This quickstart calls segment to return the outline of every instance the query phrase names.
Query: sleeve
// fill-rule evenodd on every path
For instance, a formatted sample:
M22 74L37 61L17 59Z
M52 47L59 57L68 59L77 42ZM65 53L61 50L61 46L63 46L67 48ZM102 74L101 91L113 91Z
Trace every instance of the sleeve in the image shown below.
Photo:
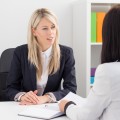
M96 120L101 116L103 112L107 107L110 103L111 99L111 91L110 93L111 88L109 75L107 74L107 70L105 69L103 65L101 65L97 68L95 76L95 81L94 85L89 94L87 98L86 97L86 102L83 104L79 106L72 105L68 106L67 111L66 109L66 114L70 119L75 120Z
M50 103L54 102L52 103L56 102L56 98L52 92L49 92L45 94L50 96L50 100L49 103Z
M21 91L21 87L22 75L21 65L20 58L20 52L19 47L17 47L14 52L13 57L11 64L10 71L8 75L7 82L7 88L6 92L7 90L7 95L9 98L9 99L13 101L15 99L15 95Z
M61 99L71 91L71 92L76 93L77 86L76 83L75 68L75 61L73 53L73 51L70 47L69 52L70 53L66 53L65 56L65 63L62 77L63 79L63 89L61 90L57 90L59 91L53 92L53 93L58 101L59 100Z
M21 101L21 97L24 95L25 95L26 92L20 92L16 94L14 98L14 101L19 102Z

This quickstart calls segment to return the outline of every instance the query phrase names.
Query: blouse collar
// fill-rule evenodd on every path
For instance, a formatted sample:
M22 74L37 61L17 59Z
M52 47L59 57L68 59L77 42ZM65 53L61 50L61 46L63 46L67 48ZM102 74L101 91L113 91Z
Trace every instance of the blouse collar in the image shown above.
M49 47L51 48L49 48L45 51L40 53L43 55L43 54L48 57L50 57L52 53L52 46Z

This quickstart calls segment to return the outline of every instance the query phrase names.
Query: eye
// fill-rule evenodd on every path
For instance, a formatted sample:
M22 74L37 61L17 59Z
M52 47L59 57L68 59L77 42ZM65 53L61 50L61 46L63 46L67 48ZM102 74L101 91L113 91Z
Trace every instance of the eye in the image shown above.
M49 28L44 28L41 30L47 30Z
M51 29L54 29L55 27L56 26L52 26Z

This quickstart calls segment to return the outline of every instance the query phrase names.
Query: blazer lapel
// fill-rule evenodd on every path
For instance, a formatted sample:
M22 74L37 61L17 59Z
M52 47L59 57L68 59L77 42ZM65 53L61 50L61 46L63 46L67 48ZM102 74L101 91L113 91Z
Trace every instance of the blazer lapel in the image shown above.
M32 84L33 90L36 90L37 89L36 84L36 70L34 66L32 66L34 65L30 66L30 73Z
M60 81L59 80L58 78L60 77L58 73L58 72L52 75L50 75L49 74L48 79L45 89L43 93L44 94L48 92L50 92L56 89L55 85L56 87L57 85L60 86L58 85Z
M51 91L51 87L52 88L54 83L53 82L53 75L49 76L48 75L48 80L43 94L44 94L49 91Z

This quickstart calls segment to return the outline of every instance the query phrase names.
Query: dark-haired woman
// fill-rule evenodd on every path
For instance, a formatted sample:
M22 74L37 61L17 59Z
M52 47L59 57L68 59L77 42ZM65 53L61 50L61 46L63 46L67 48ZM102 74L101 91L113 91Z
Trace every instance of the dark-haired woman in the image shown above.
M76 106L74 102L64 100L60 102L59 106L61 111L64 111L69 118L73 120L120 120L120 5L117 5L115 6L109 10L104 19L103 24L102 33L103 41L101 57L101 65L99 65L96 71L95 76L95 81L94 85L89 94L87 98L85 103L80 105L81 106Z

